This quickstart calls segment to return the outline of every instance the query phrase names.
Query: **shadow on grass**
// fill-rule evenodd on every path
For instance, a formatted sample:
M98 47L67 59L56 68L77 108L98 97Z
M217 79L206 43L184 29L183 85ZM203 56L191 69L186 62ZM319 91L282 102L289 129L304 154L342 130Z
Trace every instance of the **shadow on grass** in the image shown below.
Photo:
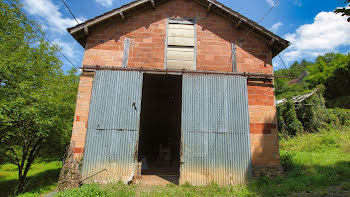
M283 196L301 192L321 191L331 186L339 186L342 182L350 180L350 161L340 161L331 166L311 165L301 165L294 163L292 165L289 172L288 171L286 175L274 178L263 177L263 178L253 180L247 187L249 191L256 194L260 196Z
M25 182L26 186L25 192L29 192L33 191L38 190L43 187L46 186L50 185L54 183L57 183L59 177L60 169L52 169L30 176L27 177ZM18 179L11 179L13 180L1 181L0 184L0 197L7 196L13 196L16 190L16 188L18 184Z

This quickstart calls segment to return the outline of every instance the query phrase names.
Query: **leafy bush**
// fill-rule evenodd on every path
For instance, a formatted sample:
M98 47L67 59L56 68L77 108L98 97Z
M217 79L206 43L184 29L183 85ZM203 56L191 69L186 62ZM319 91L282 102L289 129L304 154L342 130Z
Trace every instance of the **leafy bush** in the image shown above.
M328 109L329 113L334 116L334 122L335 120L338 124L338 126L346 125L348 123L346 122L350 120L350 110L348 109L342 109L337 108L333 109Z
M283 106L279 107L277 111L278 111L279 128L281 132L287 135L292 136L293 136L303 131L303 127L301 122L298 120L297 115L295 109L294 103L292 100L288 100L288 102Z
M295 162L294 164L293 158L295 155L294 153L287 151L282 151L280 154L280 162L282 166L285 171L285 172L289 172L292 171L295 167Z
M339 128L343 126L350 125L350 110L337 108L333 109L325 109L325 99L321 96L323 91L321 86L318 92L310 97L299 103L294 103L289 99L287 103L277 106L277 113L278 127L280 134L280 136L285 138L289 136L294 136L298 134L303 132L312 133L321 131L322 129L331 130L329 129Z

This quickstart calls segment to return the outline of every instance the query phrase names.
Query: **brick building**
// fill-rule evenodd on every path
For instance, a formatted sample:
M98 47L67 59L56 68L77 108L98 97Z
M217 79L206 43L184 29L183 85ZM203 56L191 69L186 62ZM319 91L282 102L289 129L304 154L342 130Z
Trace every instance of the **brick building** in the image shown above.
M236 12L218 2L210 0L138 0L68 29L71 34L85 49L82 72L79 86L72 137L75 158L82 161L82 178L98 173L87 181L110 182L121 180L128 183L138 173L165 176L178 176L180 183L190 182L195 185L204 185L213 181L223 185L241 183L260 173L279 173L280 168L273 75L272 58L288 47L289 42L281 38ZM147 163L147 168L138 166L138 162Z

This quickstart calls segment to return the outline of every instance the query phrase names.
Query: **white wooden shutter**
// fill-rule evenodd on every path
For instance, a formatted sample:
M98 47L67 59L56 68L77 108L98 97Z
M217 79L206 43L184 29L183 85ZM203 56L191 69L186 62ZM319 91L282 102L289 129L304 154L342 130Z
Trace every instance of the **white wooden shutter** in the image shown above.
M169 21L168 28L167 51L167 69L180 69L195 70L195 31L195 27L193 23L189 21L185 20L181 20L171 19Z

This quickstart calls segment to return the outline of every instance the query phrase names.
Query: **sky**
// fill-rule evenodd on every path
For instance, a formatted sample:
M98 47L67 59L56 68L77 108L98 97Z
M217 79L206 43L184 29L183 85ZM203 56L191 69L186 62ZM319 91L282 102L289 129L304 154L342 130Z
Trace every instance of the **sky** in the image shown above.
M218 1L254 21L259 21L274 4L278 2L272 11L261 21L260 25L273 32L279 36L291 42L290 46L280 54L287 67L296 61L300 61L303 59L310 61L314 61L317 56L322 55L328 52L337 52L346 53L350 52L350 24L339 14L337 15L332 12L337 7L345 6L342 0L319 0L317 1L309 0L219 0ZM75 26L77 23L66 8L61 0L19 0L23 5L22 10L32 19L38 22L41 26L49 40L58 45L64 55L77 67L81 67L84 50L82 46L67 32L66 28ZM128 3L134 0L64 0L80 23ZM276 56L273 60L273 64L275 71L284 67L280 59ZM63 63L63 70L68 71L72 66L67 60L60 56Z

